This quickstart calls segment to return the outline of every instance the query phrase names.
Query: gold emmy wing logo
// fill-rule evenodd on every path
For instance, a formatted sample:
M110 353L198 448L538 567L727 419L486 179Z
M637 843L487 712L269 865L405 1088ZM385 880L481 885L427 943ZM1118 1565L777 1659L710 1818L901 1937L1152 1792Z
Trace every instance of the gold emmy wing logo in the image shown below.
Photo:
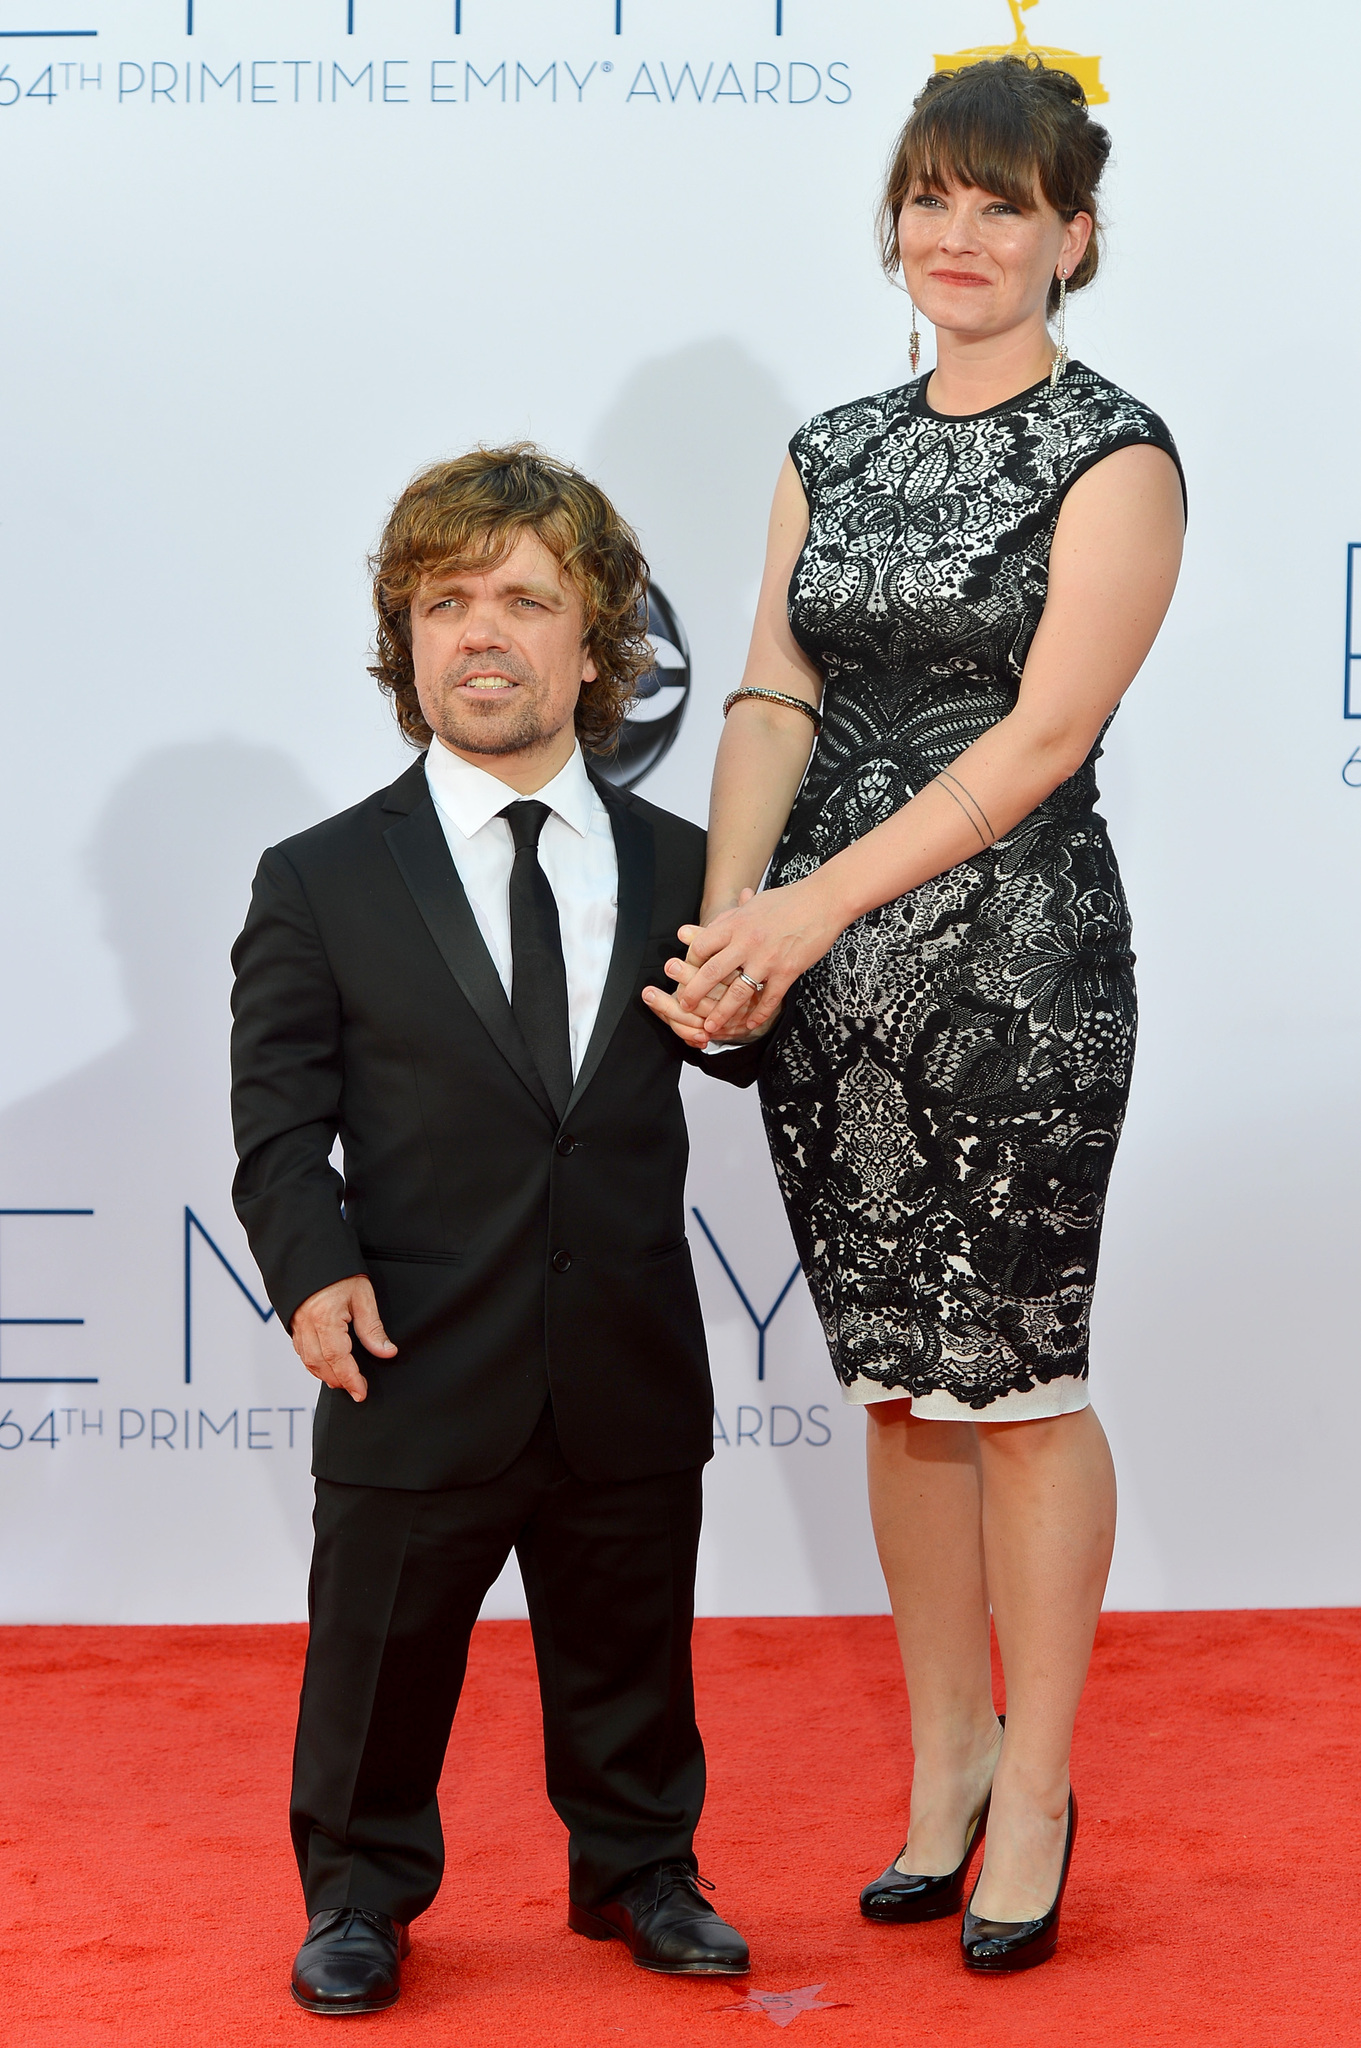
M1004 56L1024 57L1033 54L1051 67L1068 72L1078 80L1090 106L1108 101L1109 95L1100 81L1100 57L1084 56L1066 49L1032 44L1027 37L1021 15L1037 4L1037 0L1007 0L1016 32L1016 40L1008 45L980 46L935 56L935 70L952 70L983 61L995 60Z

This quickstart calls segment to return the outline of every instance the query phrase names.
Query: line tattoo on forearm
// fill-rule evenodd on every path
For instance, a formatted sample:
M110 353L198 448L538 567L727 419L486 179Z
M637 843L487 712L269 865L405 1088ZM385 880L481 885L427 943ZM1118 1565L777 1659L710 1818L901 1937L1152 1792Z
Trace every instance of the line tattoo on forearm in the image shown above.
M996 835L982 807L962 783L947 770L941 769L936 779L945 785L946 789L968 820L985 850L995 843Z

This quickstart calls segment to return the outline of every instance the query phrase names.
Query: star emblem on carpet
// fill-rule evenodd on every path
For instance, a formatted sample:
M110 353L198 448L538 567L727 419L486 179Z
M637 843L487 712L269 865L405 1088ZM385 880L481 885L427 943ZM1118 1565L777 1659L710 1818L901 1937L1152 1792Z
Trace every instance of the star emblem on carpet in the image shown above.
M789 2026L803 2011L837 2009L846 2005L846 2001L822 2001L818 1995L826 1986L820 1983L783 1992L750 1991L740 2002L716 2010L727 2012L747 2012L763 2014L782 2027Z

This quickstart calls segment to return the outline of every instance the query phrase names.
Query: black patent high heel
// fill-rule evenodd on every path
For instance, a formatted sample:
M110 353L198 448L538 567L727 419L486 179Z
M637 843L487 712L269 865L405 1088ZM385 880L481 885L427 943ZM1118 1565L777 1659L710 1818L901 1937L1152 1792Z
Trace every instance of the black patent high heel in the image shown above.
M860 1895L860 1911L864 1916L880 1922L899 1924L917 1924L951 1916L962 1909L964 1888L971 1860L985 1835L991 1796L990 1790L968 1832L962 1859L954 1871L934 1877L900 1872L897 1858L878 1878L865 1886ZM999 1726L1005 1729L1005 1715L998 1716Z
M1076 1800L1070 1789L1064 1857L1058 1888L1053 1904L1041 1918L1017 1923L986 1920L966 1909L961 1934L964 1965L974 1970L994 1973L1015 1972L1039 1965L1055 1954L1058 1938L1060 1909L1068 1877L1077 1826Z
M962 1859L953 1872L934 1876L901 1873L895 1860L881 1876L864 1887L860 1895L860 1912L875 1921L894 1923L922 1923L951 1916L961 1910L968 1870L976 1850L984 1838L991 1795L990 1791L969 1830Z

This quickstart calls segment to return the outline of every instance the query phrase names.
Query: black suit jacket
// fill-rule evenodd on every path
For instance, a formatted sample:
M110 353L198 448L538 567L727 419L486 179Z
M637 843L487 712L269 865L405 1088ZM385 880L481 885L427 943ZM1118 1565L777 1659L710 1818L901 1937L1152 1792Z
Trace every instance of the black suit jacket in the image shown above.
M478 1482L501 1472L525 1445L550 1391L564 1457L583 1479L633 1479L698 1465L712 1454L712 1397L704 1335L683 1220L688 1142L677 1083L686 1048L639 1000L676 946L677 926L698 916L705 836L693 825L600 783L616 837L620 889L614 950L595 1028L564 1116L555 1115L454 868L420 760L390 788L263 855L246 924L234 950L233 1113L239 1160L234 1203L282 1322L315 1291L359 1271L370 1274L396 1359L360 1358L370 1387L364 1404L322 1387L315 1421L314 1472L335 1482L431 1489ZM758 1049L702 1058L703 1067L745 1085L756 1076ZM344 1181L329 1162L337 1134L343 1146Z

